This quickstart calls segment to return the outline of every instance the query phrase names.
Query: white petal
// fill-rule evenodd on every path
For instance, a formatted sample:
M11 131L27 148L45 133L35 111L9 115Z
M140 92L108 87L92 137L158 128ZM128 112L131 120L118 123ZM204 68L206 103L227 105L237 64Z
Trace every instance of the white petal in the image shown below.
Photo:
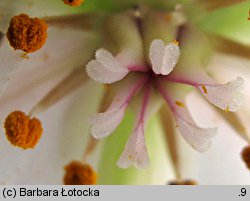
M243 89L244 81L241 77L238 77L238 78L223 85L206 85L206 84L198 86L198 88L207 99L210 102L215 105L224 110L229 111L237 111L240 107L242 103L243 97L241 90Z
M142 124L139 125L139 126L131 135L120 158L117 163L118 166L122 168L127 168L132 165L133 165L137 168L142 169L147 167L149 162L147 149L145 143L144 133L144 129Z
M89 120L92 125L93 125L91 129L91 133L94 138L99 139L104 138L111 134L118 126L122 120L124 116L125 112L125 110L127 106L125 104L125 106L121 108L117 108L116 110L108 111L104 113L98 113L91 116Z
M1 75L0 80L0 98L1 96L5 91L8 85L9 79L8 77L2 77Z
M101 83L112 83L120 80L126 76L129 70L125 68L121 65L119 63L108 51L101 49L96 52L96 60L93 60L88 63L86 67L86 70L89 76L94 80Z
M0 62L1 60L0 67L0 73L1 71L0 78L0 96L3 94L6 88L11 74L21 63L23 59L22 57L21 59L21 52L19 51L14 51L13 48L10 47L9 43L6 38L3 38L1 42L0 51Z
M161 74L161 69L163 61L164 52L165 50L165 46L163 41L158 39L156 39L152 41L150 49L149 56L152 66L153 72L154 70L155 74Z

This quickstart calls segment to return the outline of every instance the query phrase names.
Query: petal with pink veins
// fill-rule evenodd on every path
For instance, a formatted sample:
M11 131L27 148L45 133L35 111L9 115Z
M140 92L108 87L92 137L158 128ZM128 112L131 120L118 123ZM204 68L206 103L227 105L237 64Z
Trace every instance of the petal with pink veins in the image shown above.
M144 126L143 124L139 124L138 126L131 135L120 158L117 163L117 165L121 168L127 168L132 165L133 165L137 168L142 169L147 167L149 162L148 154L145 142L144 131Z
M175 72L166 78L165 79L169 81L174 82L191 85L197 88L204 96L209 102L226 111L229 111L234 112L238 110L242 104L243 100L242 90L244 85L244 81L243 78L239 77L225 84L219 84L213 79L206 74L201 68L197 68L196 73L192 75L189 73L185 74L187 75L181 74L175 73Z
M159 109L160 103L159 105L158 97L156 97L152 90L150 86L145 86L144 91L144 93L142 99L142 103L140 108L138 111L137 119L135 128L133 132L129 138L128 142L127 142L123 152L120 157L117 163L118 166L122 168L127 168L133 164L136 168L143 169L147 167L149 163L149 160L148 153L145 141L145 127L151 115Z
M90 124L92 124L91 132L93 136L94 137L98 139L106 137L112 133L117 127L120 123L124 117L125 111L132 97L137 93L138 93L143 86L147 80L147 77L143 76L132 76L122 82L120 85L120 89L117 93L113 101L108 109L103 113L97 113L91 116L89 119Z
M170 83L162 80L157 83L157 86L160 92L169 105L173 113L174 117L176 121L177 127L181 134L190 146L191 146L195 149L200 152L204 152L208 150L211 144L211 139L215 136L217 132L217 128L202 128L198 126L197 125L194 121L185 103L185 97L188 91L182 88L184 87L179 84Z

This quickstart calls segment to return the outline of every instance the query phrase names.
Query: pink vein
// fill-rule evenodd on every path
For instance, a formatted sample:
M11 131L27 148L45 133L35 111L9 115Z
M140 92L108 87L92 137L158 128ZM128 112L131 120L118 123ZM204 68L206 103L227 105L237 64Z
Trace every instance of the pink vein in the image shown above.
M134 86L133 84L133 87L130 92L129 92L127 97L124 102L120 107L121 109L121 107L125 107L125 105L128 105L130 101L135 94L139 92L142 87L146 82L149 78L147 76L143 76Z

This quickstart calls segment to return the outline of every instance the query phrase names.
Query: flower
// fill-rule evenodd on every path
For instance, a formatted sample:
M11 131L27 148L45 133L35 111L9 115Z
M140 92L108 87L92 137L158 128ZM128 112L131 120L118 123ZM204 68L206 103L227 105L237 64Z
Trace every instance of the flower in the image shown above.
M145 66L140 66L135 63L126 66L119 62L120 58L122 61L122 52L117 60L112 54L106 50L101 49L96 52L96 60L90 61L87 65L87 73L91 78L100 83L109 84L123 79L129 72L134 73L140 72L142 74L129 79L126 86L119 87L118 92L110 106L104 113L99 113L92 116L90 120L92 127L91 131L93 136L98 139L106 137L114 131L124 117L125 111L129 104L132 97L142 90L144 94L142 98L141 108L138 113L137 120L133 133L129 139L124 151L117 164L121 167L126 168L133 164L139 168L145 168L148 164L148 157L144 134L145 126L149 117L147 116L151 90L157 89L168 104L171 109L178 128L185 139L192 147L201 152L206 151L210 145L210 139L215 136L216 128L210 128L204 129L196 125L184 103L186 92L181 90L175 83L186 84L196 87L204 96L210 102L224 110L229 111L235 111L239 109L242 101L242 96L240 92L243 86L243 79L239 77L235 80L223 85L218 84L208 76L199 68L194 70L190 67L190 71L195 75L193 79L189 74L191 73L182 73L182 67L179 67L179 73L172 72L178 61L180 56L180 49L177 42L175 41L165 46L163 41L158 39L154 39L151 44L149 52L149 56L152 66L153 72Z
M109 148L121 155L117 163L120 167L125 168L133 165L139 168L146 168L149 164L149 160L163 160L162 155L153 155L149 148L151 143L145 135L149 118L155 114L159 117L166 135L168 150L173 167L177 182L186 181L181 173L179 151L174 145L180 141L175 138L176 131L180 131L184 139L194 148L200 152L206 151L210 146L211 139L215 136L216 130L213 126L198 126L189 105L185 100L186 95L195 88L200 94L211 103L224 111L220 113L249 144L249 139L244 125L238 117L239 113L235 113L240 108L242 100L243 79L239 77L230 81L229 79L218 82L217 79L211 78L217 73L209 72L206 68L210 62L211 45L223 52L230 52L230 48L223 49L224 45L212 42L224 41L203 33L197 23L203 16L197 17L204 10L204 17L208 13L204 8L204 1L197 3L192 2L179 4L162 1L154 3L149 1L139 4L135 1L125 2L121 1L115 13L111 11L114 7L103 13L96 11L83 14L81 10L87 8L90 3L86 0L78 10L73 11L71 7L65 5L68 9L63 16L49 17L42 18L48 25L48 38L43 48L36 52L26 55L19 51L12 51L5 35L10 18L15 15L28 12L20 8L23 12L14 13L9 16L5 14L3 20L7 23L2 23L0 36L1 42L0 54L2 63L0 67L2 72L1 81L1 94L9 83L9 77L14 89L11 93L11 84L2 98L3 104L5 99L17 102L11 109L21 108L31 116L35 115L41 117L43 121L45 134L34 151L35 156L48 148L52 150L56 157L59 135L46 135L49 121L42 116L47 113L63 98L88 82L88 76L94 80L105 85L105 92L97 112L89 118L92 136L98 139L106 137L115 132L122 121L126 121L126 116L131 108L136 117L134 121L134 128L122 153L111 146L104 146L104 155ZM56 163L61 167L77 156L73 154L77 147L81 147L80 138L73 143L71 135L64 146L64 150L72 142L74 149L69 149L64 159ZM90 137L87 147L84 152L84 161L91 155L97 146L97 141ZM101 160L100 176L101 180L109 164L109 158L101 157L105 164ZM40 65L44 68L33 76L28 76L23 67L34 69ZM14 74L23 71L25 79L17 85ZM33 94L29 99L30 104L24 107L20 100L29 93ZM41 84L42 79L52 82L45 87L36 87L33 83ZM124 148L122 133L116 142L117 146ZM22 85L34 87L33 91L19 90ZM214 10L213 3L218 7L218 2L211 2L205 8ZM63 126L72 124L78 125L68 117ZM21 94L12 99L10 94L15 94L18 90ZM29 13L30 16L39 17L38 12ZM112 172L110 176L118 177L122 176ZM6 107L4 117L11 107ZM238 51L234 52L240 56L245 56ZM156 9L159 4L163 11ZM97 95L93 94L93 99L97 100ZM91 105L87 105L86 109L90 109ZM83 110L85 116L89 113ZM58 175L57 170L52 175ZM238 46L245 49L243 44ZM38 1L33 5L40 5ZM96 8L89 5L90 9ZM52 11L52 16L56 13ZM237 45L234 41L232 45ZM8 155L13 155L10 151ZM236 71L235 76L239 75Z

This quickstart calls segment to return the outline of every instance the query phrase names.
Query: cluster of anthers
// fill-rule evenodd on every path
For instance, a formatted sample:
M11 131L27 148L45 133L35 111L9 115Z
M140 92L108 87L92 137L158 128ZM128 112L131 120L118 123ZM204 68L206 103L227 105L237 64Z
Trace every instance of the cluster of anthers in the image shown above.
M177 64L181 56L181 50L179 42L176 40L166 44L160 39L154 39L151 43L148 56L149 62L145 61L141 63L127 63L126 58L122 52L114 56L107 50L103 49L96 50L95 59L89 62L86 67L87 74L94 80L100 83L107 84L111 84L119 81L120 87L111 104L105 112L92 115L89 120L91 124L91 132L94 138L100 139L108 136L118 127L124 116L127 108L135 95L140 94L141 102L137 112L137 118L134 129L117 164L122 168L127 168L132 165L138 168L146 168L149 162L144 132L145 132L145 126L150 116L156 110L155 103L156 94L160 94L166 102L171 110L178 129L188 144L198 151L203 152L209 148L211 138L215 137L216 128L202 128L198 126L192 118L185 102L185 94L175 90L176 85L181 84L189 85L195 88L211 103L223 110L232 112L238 110L241 104L242 97L240 91L243 86L243 79L239 77L231 82L221 85L211 78L201 69L193 77L188 74L181 74ZM34 52L40 49L45 43L47 35L47 26L44 20L36 18L30 18L27 14L22 14L12 18L9 29L6 34L10 44L15 50L18 49L28 53ZM42 127L39 120L26 115L20 111L14 111L6 119L5 123L6 135L11 144L25 149L30 148L34 148L38 142L42 134ZM81 162L74 161L65 167L66 173L64 179L65 184L96 184L96 174L90 166ZM242 157L250 169L250 147L246 147L242 153ZM84 0L64 0L64 3L73 6L79 6ZM188 185L197 183L192 181L186 180L169 183Z
M9 28L8 29L6 35L9 41L10 46L11 46L16 50L21 50L25 52L21 57L28 58L27 54L35 52L42 48L46 41L47 37L47 26L46 22L42 19L29 17L27 14L22 14L15 16L11 19ZM39 141L43 133L43 129L40 120L36 118L31 118L32 114L27 115L21 111L14 111L9 114L6 119L4 124L6 136L12 145L25 149L30 149L35 147ZM65 167L64 185L91 185L96 184L96 174L90 165L85 162L77 161L73 161ZM72 6L80 6L84 0L63 0L65 4Z

